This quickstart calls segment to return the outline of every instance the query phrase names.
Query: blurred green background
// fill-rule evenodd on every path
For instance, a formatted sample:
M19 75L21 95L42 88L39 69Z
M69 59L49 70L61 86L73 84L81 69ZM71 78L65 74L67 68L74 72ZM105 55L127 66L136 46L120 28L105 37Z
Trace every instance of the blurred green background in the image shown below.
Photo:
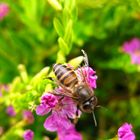
M106 0L77 0L75 5L73 7L73 0L68 0L68 9L64 9L63 0L59 1L61 5L53 5L51 0L1 0L9 5L9 14L2 20L0 20L0 84L6 84L11 83L16 76L20 74L17 68L19 64L23 64L26 67L29 77L33 77L37 73L46 66L52 66L56 61L67 62L72 59L81 55L81 49L84 49L88 54L90 66L97 71L98 78L95 93L98 96L99 104L105 108L96 109L95 113L98 124L98 126L94 128L94 122L91 114L83 114L76 125L77 129L83 136L83 140L105 140L114 137L117 133L118 128L125 122L129 122L133 125L133 129L138 139L140 139L140 111L139 107L140 99L140 65L131 64L130 57L122 51L122 43L135 37L140 37L140 0L114 0L110 1ZM43 128L43 122L45 117L36 116L35 123L30 127L34 130L36 139L37 140L43 139L43 136L49 136L53 139L56 134L48 132ZM12 119L7 116L7 122L3 121L6 114L0 116L0 126L4 126L6 132L11 125ZM0 115L4 110L6 104L2 103L4 107L0 107ZM61 36L67 44L64 43L57 39ZM64 54L62 52L66 51L64 46L68 47L68 51ZM61 22L62 26L57 22L58 18Z

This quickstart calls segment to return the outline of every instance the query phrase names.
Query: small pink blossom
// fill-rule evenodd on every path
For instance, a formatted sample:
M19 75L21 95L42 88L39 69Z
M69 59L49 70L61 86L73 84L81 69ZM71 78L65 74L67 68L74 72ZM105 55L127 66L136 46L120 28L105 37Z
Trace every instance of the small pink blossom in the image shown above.
M70 128L66 130L68 131L66 131L62 129L60 129L58 130L58 134L59 140L82 140L82 138L81 134L77 132L73 124L70 125L72 126L68 127Z
M6 112L9 116L13 116L12 117L16 115L16 113L14 107L11 105L7 107Z
M123 48L124 52L128 53L130 55L132 64L140 64L140 39L136 38L135 38L131 39L131 40L126 42L123 44Z
M33 140L34 136L34 132L31 130L29 129L25 131L23 135L24 140Z
M59 96L57 97L52 94L48 93L44 95L43 95L41 99L41 103L36 109L36 113L39 115L44 115L50 112L50 111L52 112L51 114L46 120L44 124L44 126L47 130L52 131L57 131L60 127L64 129L68 129L70 127L71 123L69 119L70 118L74 118L76 113L77 108L76 105L71 98L67 97L63 97ZM56 89L60 91L63 89Z
M58 102L57 98L55 98L57 97L50 93L46 93L48 94L44 94L41 98L41 103L38 107L37 105L36 112L37 114L42 116L46 114L51 111L51 109L55 107L55 106Z
M135 140L135 135L132 131L131 128L132 130L132 125L127 123L123 124L118 130L118 134L119 140Z
M79 81L83 81L84 79L82 78L85 78L86 81L89 86L94 89L98 86L96 86L97 75L94 75L97 73L90 67L80 67L82 68L78 68L75 72L76 72L79 79Z
M23 113L23 118L27 123L28 124L32 124L34 121L34 117L31 111L27 110L26 109Z
M4 3L0 3L0 20L2 20L6 15L7 17L7 15L9 12L9 8L8 4Z

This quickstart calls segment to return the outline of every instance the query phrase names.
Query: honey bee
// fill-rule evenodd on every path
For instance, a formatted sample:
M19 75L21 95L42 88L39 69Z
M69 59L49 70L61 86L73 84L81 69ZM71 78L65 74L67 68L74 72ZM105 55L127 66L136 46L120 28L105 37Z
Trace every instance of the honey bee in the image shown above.
M77 108L81 110L83 112L89 113L93 113L93 117L95 122L95 125L97 125L96 120L94 114L94 110L97 105L97 98L94 93L94 92L88 84L85 79L86 79L84 74L83 73L82 68L80 73L83 77L81 81L79 81L79 80L76 73L74 69L70 67L63 64L54 64L53 66L53 70L57 78L57 82L59 86L63 88L65 92L64 95L69 97L73 99L76 103L77 104ZM82 50L84 57L85 68L86 67L88 67L88 58L86 53Z

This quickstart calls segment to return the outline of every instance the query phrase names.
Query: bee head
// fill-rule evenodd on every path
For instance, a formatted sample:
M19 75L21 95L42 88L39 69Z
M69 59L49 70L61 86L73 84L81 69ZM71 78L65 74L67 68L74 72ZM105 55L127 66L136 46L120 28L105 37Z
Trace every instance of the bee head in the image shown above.
M97 125L96 119L94 113L94 109L97 105L97 98L94 94L89 100L84 102L84 103L79 106L79 107L82 112L91 113L93 114L93 117L94 121L96 127Z
M89 113L93 112L95 107L96 107L97 103L97 97L96 96L92 96L89 100L87 100L80 105L79 107L82 112L86 112Z

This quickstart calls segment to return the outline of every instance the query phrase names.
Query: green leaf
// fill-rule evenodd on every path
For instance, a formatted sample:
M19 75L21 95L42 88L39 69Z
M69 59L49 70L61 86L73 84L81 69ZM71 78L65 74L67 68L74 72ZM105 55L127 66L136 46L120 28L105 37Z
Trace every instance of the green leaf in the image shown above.
M78 56L80 57L77 57L69 61L68 64L72 65L74 68L77 68L82 62L84 58L83 56Z
M65 63L66 59L65 61L65 56L63 52L61 51L60 50L57 54L57 59L56 63Z
M56 31L59 36L62 37L64 36L64 27L63 26L58 19L59 18L54 18L53 23Z
M65 0L64 3L64 8L67 12L68 13L69 13L71 19L72 17L72 20L76 20L77 18L77 13L76 2L77 1L73 0L68 1L70 0Z
M67 44L66 43L63 39L64 38L59 37L58 41L60 50L64 53L63 54L67 55L69 53L69 49Z
M73 28L73 24L72 20L68 20L70 21L68 22L66 27L65 30L65 34L64 38L65 42L70 46L68 47L71 47L72 41L72 28L73 30L72 26Z
M71 14L73 21L76 21L78 16L78 10L76 6L72 9Z
M62 7L60 3L56 0L48 0L49 3L55 10L60 11L62 10Z
M67 8L71 13L72 9L74 9L76 5L75 0L65 0L64 3L64 8Z
M27 83L28 81L28 77L26 69L24 65L20 64L18 67L18 69L20 73L21 78L24 83Z
M38 73L33 77L30 83L35 89L43 79L47 77L48 73L50 68L48 67L43 68L39 73Z

